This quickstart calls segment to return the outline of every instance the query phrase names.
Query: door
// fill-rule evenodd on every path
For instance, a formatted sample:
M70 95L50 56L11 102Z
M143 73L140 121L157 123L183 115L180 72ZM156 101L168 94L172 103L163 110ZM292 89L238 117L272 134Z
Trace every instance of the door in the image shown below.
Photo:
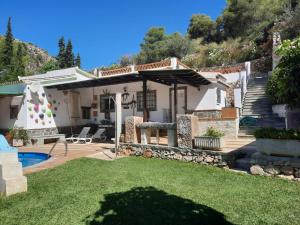
M186 114L187 110L187 87L178 87L177 90L177 114ZM174 90L172 87L170 90L170 114L171 122L174 121L176 121L176 117L174 107L175 107L174 100Z

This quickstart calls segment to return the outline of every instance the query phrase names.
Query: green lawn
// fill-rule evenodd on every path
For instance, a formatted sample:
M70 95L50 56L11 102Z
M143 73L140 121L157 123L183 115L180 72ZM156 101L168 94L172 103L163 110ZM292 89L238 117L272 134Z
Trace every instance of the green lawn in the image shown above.
M29 191L26 193L0 199L0 225L7 225L46 225L50 224L61 225L85 224L138 225L163 225L230 224L300 224L300 184L278 179L238 174L211 167L174 161L153 160L140 158L126 158L115 161L104 161L85 159L72 161L54 169L28 175Z

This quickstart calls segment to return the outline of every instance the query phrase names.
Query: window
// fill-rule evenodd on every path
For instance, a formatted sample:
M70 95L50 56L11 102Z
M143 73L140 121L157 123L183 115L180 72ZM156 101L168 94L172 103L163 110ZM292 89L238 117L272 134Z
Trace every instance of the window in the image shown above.
M17 119L19 110L19 106L15 105L11 105L13 106L10 106L10 119Z
M89 107L82 107L82 119L91 119L91 108Z
M100 95L100 112L114 112L115 110L115 104L113 100L109 98L111 97L115 99L115 94L106 95L108 94L104 95Z
M221 104L221 91L218 87L217 90L217 104Z
M150 111L155 111L157 110L156 90L151 90L153 91L147 91L147 109ZM137 111L143 111L143 92L137 92Z

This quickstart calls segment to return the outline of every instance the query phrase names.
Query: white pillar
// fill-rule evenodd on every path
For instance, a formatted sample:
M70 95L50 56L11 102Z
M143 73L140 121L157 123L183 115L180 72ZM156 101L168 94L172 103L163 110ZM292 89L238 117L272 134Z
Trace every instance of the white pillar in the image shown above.
M116 105L115 114L115 120L116 134L115 139L116 143L116 147L120 146L119 145L119 142L122 130L122 112L121 97L121 93L116 93L116 97L115 101Z

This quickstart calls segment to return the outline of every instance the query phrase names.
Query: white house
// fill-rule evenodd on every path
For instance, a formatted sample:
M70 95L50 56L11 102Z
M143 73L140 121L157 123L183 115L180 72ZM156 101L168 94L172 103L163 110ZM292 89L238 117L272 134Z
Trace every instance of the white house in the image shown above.
M78 68L72 68L53 71L43 74L19 78L19 83L0 85L0 129L5 130L15 126L27 129L39 129L57 127L69 127L93 123L97 124L106 118L114 122L114 104L109 98L117 93L122 93L122 122L128 116L135 115L144 116L145 120L163 122L175 121L175 114L183 114L204 111L213 111L220 110L226 106L227 91L231 83L238 82L242 84L249 74L247 70L247 66L241 67L239 71L234 70L230 73L224 73L217 71L196 71L189 68L174 57L160 62L126 67L107 71L97 71L92 75ZM247 85L240 85L236 95L240 95L247 90L241 90ZM242 97L238 96L235 104L240 106ZM143 97L146 92L146 98Z

